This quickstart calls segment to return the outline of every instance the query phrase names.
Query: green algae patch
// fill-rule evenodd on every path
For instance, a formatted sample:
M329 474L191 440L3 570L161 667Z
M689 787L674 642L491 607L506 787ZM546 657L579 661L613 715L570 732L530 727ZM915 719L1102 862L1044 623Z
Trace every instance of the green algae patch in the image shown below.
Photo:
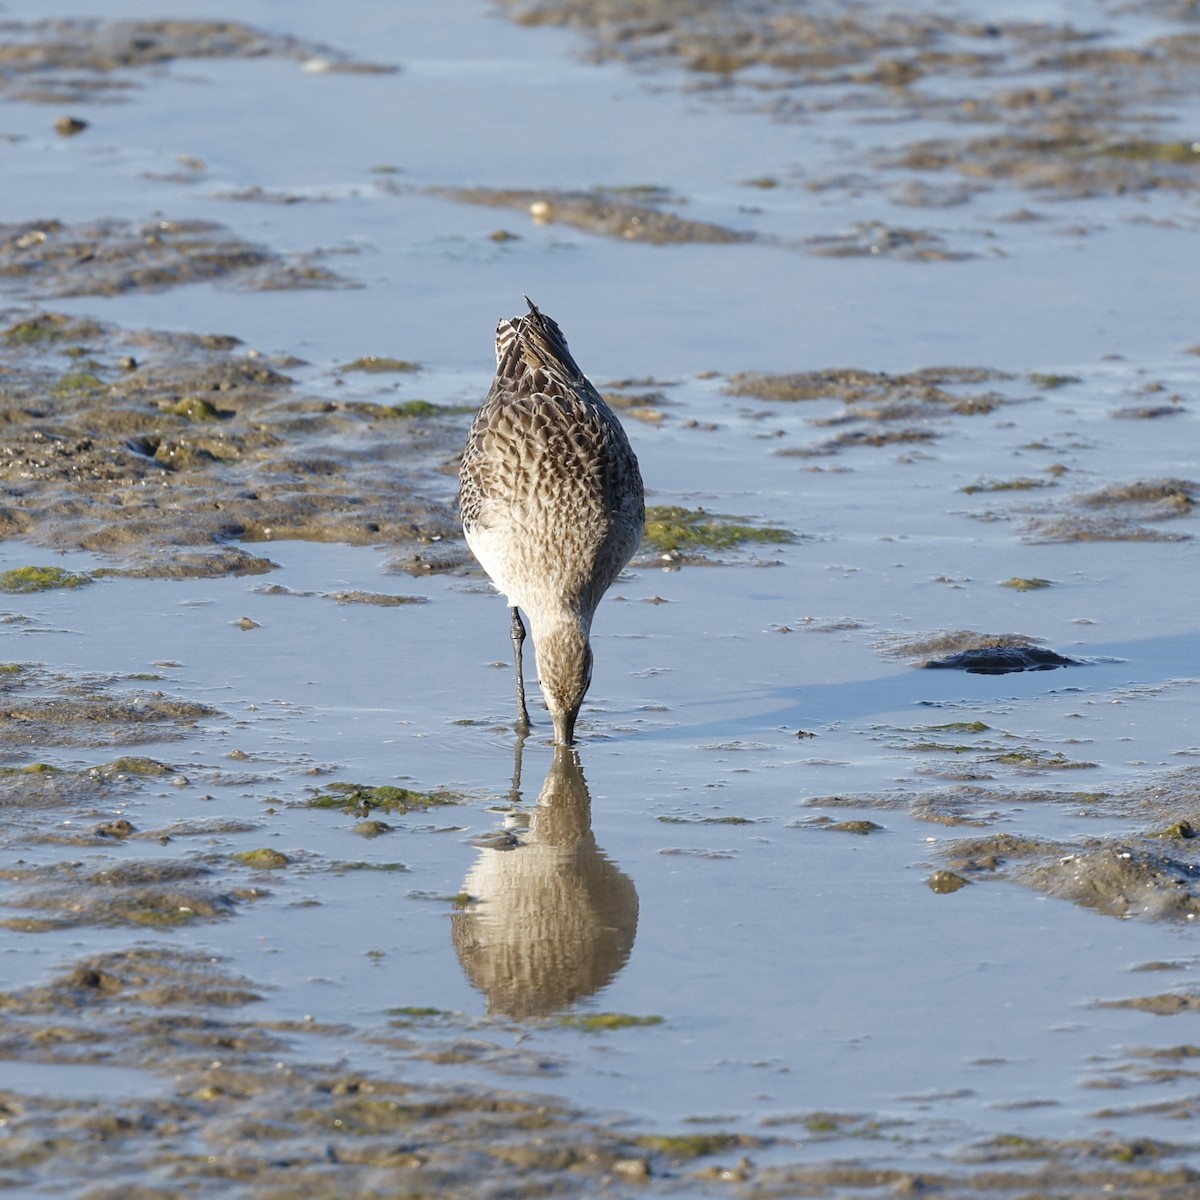
M678 506L658 506L647 509L643 546L661 553L682 553L735 548L747 543L770 544L783 544L795 542L795 536L790 530L773 526L760 526L743 523L741 519L707 512L703 509L691 510Z
M573 1014L563 1015L556 1018L557 1024L566 1028L582 1030L586 1032L603 1032L629 1028L654 1026L664 1023L665 1018L659 1015L640 1016L620 1013L598 1013L594 1014Z
M269 848L259 848L253 850L236 853L233 858L244 865L261 870L273 870L280 869L289 865L291 860L286 854Z
M338 369L344 372L389 373L413 373L421 369L418 363L412 361L386 356L366 355L341 365Z
M74 572L58 567L27 566L0 572L0 591L13 594L30 593L65 588L77 588L93 582L93 576L88 573Z
M103 381L91 371L81 370L75 370L64 373L56 383L51 386L51 394L58 398L64 398L80 392L85 392L97 390L105 386Z
M1183 819L1172 824L1161 830L1155 831L1149 834L1150 837L1173 839L1192 839L1198 837L1200 833L1190 821Z
M54 775L62 773L62 769L47 763L37 762L21 766L0 766L0 775Z
M975 494L1009 491L1024 491L1057 486L1054 480L1020 477L1009 480L985 480L978 483L965 486L958 490L969 495Z
M402 814L457 802L457 797L451 793L442 791L427 793L392 785L369 786L334 781L315 793L306 803L307 808L335 809L348 813L361 813L373 809Z
M1051 753L1033 749L1024 748L992 756L989 760L999 764L1025 769L1086 769L1095 767L1097 763L1070 759L1060 751Z
M386 822L378 820L365 820L355 824L350 831L364 838L372 839L392 831L395 827Z
M1081 377L1068 374L1045 373L1033 372L1027 376L1033 385L1044 390L1051 390L1071 384L1082 382Z
M386 418L397 419L409 419L434 417L447 411L443 407L421 399L413 399L408 401L383 407L381 415Z
M1102 1151L1103 1157L1115 1162L1128 1164L1161 1158L1167 1148L1147 1138L1136 1138L1129 1141L1118 1142Z
M830 824L823 827L829 831L850 833L863 836L881 831L883 827L876 823L866 819L855 819Z
M94 323L77 320L58 313L39 313L33 317L14 323L3 331L3 342L10 347L43 347L60 341L86 339L94 336L99 328Z
M736 1148L754 1148L762 1145L761 1140L746 1135L723 1133L672 1135L646 1135L636 1139L636 1144L645 1149L677 1159L692 1159L729 1151Z
M911 753L950 753L959 754L973 752L981 748L974 745L932 741L919 741L905 744L902 749Z
M1200 165L1200 141L1138 141L1124 143L1106 148L1103 152L1106 156L1127 159L1135 161Z
M926 731L931 732L977 733L987 731L991 728L985 723L979 720L965 722L952 722L924 727Z
M120 775L144 777L155 777L169 775L175 771L173 767L158 760L143 756L122 756L95 769L103 775Z
M937 894L951 894L967 886L970 881L955 872L943 869L939 869L932 872L926 881L928 888Z
M1013 577L1005 581L1000 585L1019 591L1043 590L1053 586L1053 581L1038 577Z
M185 396L175 402L162 407L161 411L170 415L178 416L195 423L216 421L227 418L233 414L218 409L211 401L199 396Z
M353 412L378 421L389 421L427 419L456 416L477 411L477 405L441 405L417 397L409 400L392 404L383 404L364 402L353 405Z

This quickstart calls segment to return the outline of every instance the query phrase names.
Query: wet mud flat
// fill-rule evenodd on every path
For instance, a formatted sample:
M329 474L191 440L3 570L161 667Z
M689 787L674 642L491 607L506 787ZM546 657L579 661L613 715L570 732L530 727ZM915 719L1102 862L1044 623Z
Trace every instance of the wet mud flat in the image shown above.
M308 1022L254 1014L271 990L171 941L187 931L251 921L288 874L319 880L349 864L270 845L271 816L232 797L268 799L273 809L333 809L363 842L417 836L417 820L453 829L464 795L411 792L379 777L339 786L332 767L216 749L256 720L200 699L169 660L136 673L83 673L18 660L4 667L0 789L5 815L5 930L25 938L114 930L124 948L82 958L50 981L4 995L6 1054L25 1065L132 1068L160 1082L99 1111L93 1100L12 1091L4 1099L14 1152L2 1165L12 1186L57 1179L76 1188L116 1152L129 1181L90 1185L88 1195L189 1194L305 1195L323 1187L475 1194L482 1178L515 1194L637 1193L840 1196L937 1187L945 1195L1077 1195L1105 1187L1152 1198L1185 1195L1197 1185L1190 1139L1126 1135L1146 1108L1136 1100L1096 1108L1108 1130L1088 1137L985 1136L918 1169L904 1163L912 1126L896 1116L817 1108L786 1123L704 1120L696 1132L596 1116L546 1096L563 1068L553 1052L514 1049L563 1007L479 1019L440 1011L398 1011L390 1024ZM7 325L3 355L12 396L6 506L18 562L3 575L12 630L35 627L38 598L57 593L87 606L97 589L242 578L262 604L404 605L415 580L468 569L454 522L449 472L469 413L398 401L330 398L361 372L411 388L421 377L409 364L331 364L322 395L305 395L285 373L295 369L222 336L127 331L42 310ZM631 416L702 457L733 431L784 472L812 462L837 502L889 453L936 483L951 510L963 502L1028 546L1144 544L1180 554L1190 545L1195 484L1178 477L1099 482L1097 446L1063 439L1026 452L1056 469L982 476L944 469L930 451L1021 408L1027 419L1007 436L1033 446L1028 414L1091 385L963 367L892 375L850 369L605 385ZM893 812L948 829L927 865L928 887L948 901L969 885L1019 884L1114 917L1189 922L1200 900L1194 772L1160 773L1142 789L1096 784L1097 763L1046 735L1024 739L960 706L951 720L873 733L925 777L918 788L808 797L814 832L875 834ZM715 512L682 493L654 507L640 570L758 572L803 550L805 533L729 497ZM797 628L867 639L881 659L966 673L1080 673L1089 664L1023 633L947 630L903 638L846 615ZM390 570L407 577L404 591L299 587L269 580L275 531L319 541L395 545ZM1104 1087L1190 1082L1187 1034L1173 1046L1134 1046L1104 1066ZM1015 812L1081 809L1135 826L1123 840L1051 836L1008 832ZM1187 1019L1195 998L1184 988L1106 999ZM437 1083L441 1067L519 1077L519 1088ZM655 1036L637 1014L618 1014L582 1037ZM1109 428L1120 428L1142 382L1124 378L1110 399ZM478 906L484 884L470 877L437 904ZM353 1059L383 1045L399 1065L340 1066L348 1045ZM91 551L100 567L56 566L53 551ZM1053 595L1062 582L1028 576L1026 591ZM1139 419L1153 448L1168 423ZM698 827L725 831L736 807ZM1188 1121L1195 1102L1181 1097L1171 1116ZM397 462L414 482L411 493L395 486ZM1078 772L1089 778L1079 789L1055 782ZM882 817L836 820L845 807ZM113 499L134 518L112 525ZM402 870L391 848L375 867Z
M480 584L457 529L452 480L471 405L427 401L448 391L420 342L315 365L222 332L123 325L108 304L196 284L264 302L312 290L336 300L362 285L357 258L283 251L180 207L162 216L75 222L32 212L0 230L0 275L14 300L0 330L2 621L13 647L0 665L0 929L35 980L0 992L0 1046L35 1084L0 1088L0 1186L86 1196L730 1195L1190 1196L1198 1190L1191 931L1200 897L1194 738L1179 715L1191 702L1194 670L1184 656L1150 683L1123 685L1103 652L1068 636L1079 612L1163 631L1167 586L1131 606L1115 551L1157 555L1128 570L1135 580L1178 579L1194 551L1197 473L1185 459L1198 385L1195 358L1006 372L975 362L873 370L797 357L795 368L602 382L657 479L646 544L624 589L637 642L603 644L631 700L596 695L587 735L651 855L709 891L726 863L748 876L756 848L773 847L772 869L727 901L750 920L807 847L898 847L876 870L947 906L1023 890L1152 937L1178 930L1176 958L1134 956L1137 976L1086 1009L1180 1022L1178 1033L1092 1039L1091 1105L1047 1080L1026 1104L1084 1109L1080 1134L1040 1135L1017 1102L944 1132L938 1118L961 1078L904 1106L833 1104L819 1085L764 1116L700 1103L686 1120L645 1099L636 1118L591 1101L584 1063L638 1057L665 1076L710 1053L684 1000L614 1010L630 974L670 891L636 893L549 781L532 814L470 762L479 739L508 756L507 713L471 675L447 700L412 663L403 686L322 658L324 697L304 713L288 662L356 624L368 665L386 639L463 646L455 624L480 622ZM877 218L807 239L759 229L751 211L706 220L688 195L661 185L425 188L437 200L528 213L536 234L560 227L615 248L726 254L753 246L949 271L982 248L942 216L1008 187L1047 207L1148 196L1187 205L1197 181L1194 147L1146 110L1179 103L1195 85L1195 37L1164 9L1148 36L928 14L796 13L793 6L565 4L512 8L521 24L568 23L586 30L594 52L747 111L805 123L836 111L922 126L853 175L742 180L745 196L882 194L929 225ZM285 59L347 74L386 72L320 44L231 23L60 21L2 27L3 96L17 104L140 101L151 71L177 60ZM447 931L418 986L351 976L371 1003L299 1017L248 945L289 928L281 958L300 958L330 909L351 925L398 904L418 941L422 907ZM876 694L857 710L795 701L781 644L833 642L796 674L860 652L892 681L950 691L900 720ZM706 725L688 705L713 689L685 643L723 596L734 658L705 643L722 679L771 678L781 714L733 706ZM296 541L388 550L382 582L296 579L287 567ZM790 978L843 974L845 959L814 955L762 969L759 1021L799 1025ZM902 552L922 578L841 591L814 578L876 570L900 497L912 508ZM516 960L527 908L565 917L541 945L594 947L585 971ZM124 611L144 611L146 648L139 665L80 666ZM200 614L217 600L241 619L192 624L158 657L154 604ZM120 1070L127 1093L98 1103L36 1074L65 1067L85 1094L89 1070ZM1162 733L1117 754L1122 715L1144 705L1161 714ZM749 1021L733 1011L708 1024L718 1075L740 1066L722 1039ZM220 656L269 664L254 684L220 687ZM387 753L337 745L372 706L389 715L368 733ZM295 196L247 181L235 195L251 203ZM220 637L278 638L276 660ZM421 735L391 751L398 711ZM76 627L91 630L87 651L63 645ZM829 920L856 902L846 882ZM500 249L533 238L492 230ZM365 880L414 881L381 893Z
M326 1044L358 1041L362 1052L386 1050L449 1061L500 1049L476 1036L430 1048L405 1035L403 1019L390 1030L368 1031L254 1018L255 986L211 959L166 948L144 948L86 958L43 985L0 995L0 1038L6 1057L34 1065L71 1065L79 1081L110 1064L146 1072L145 1094L95 1101L0 1090L6 1137L0 1173L6 1187L70 1188L89 1200L121 1196L305 1196L352 1192L380 1196L504 1194L518 1196L591 1194L768 1197L909 1194L1070 1197L1119 1190L1121 1195L1167 1200L1188 1196L1198 1178L1168 1142L1113 1136L1093 1140L1001 1137L970 1147L951 1169L928 1172L855 1165L844 1156L858 1144L873 1158L879 1141L904 1137L904 1130L852 1113L817 1112L756 1134L709 1131L666 1136L624 1130L544 1096L521 1091L415 1084L379 1071L359 1072L326 1057ZM835 1143L842 1160L835 1164L795 1161ZM91 1183L102 1163L104 1181Z
M273 362L228 336L129 330L41 311L10 324L2 333L6 400L2 475L6 489L4 531L54 548L99 550L113 555L114 569L159 577L268 571L270 560L229 544L293 537L364 544L387 540L419 559L420 548L458 535L447 487L435 498L423 479L452 457L463 417L423 401L347 402L302 395L286 373L287 362ZM418 370L414 363L368 364L376 375L405 378ZM62 246L60 264L75 261L74 246ZM351 362L334 368L337 375L365 369Z
M1187 6L1133 5L1106 9L1097 25L1022 19L987 20L926 9L878 13L831 3L801 12L785 2L736 7L705 2L648 4L623 0L504 0L511 19L525 26L559 25L584 32L586 52L597 61L620 61L647 73L670 72L671 83L769 113L776 120L810 121L835 111L904 128L906 123L943 122L947 132L939 138L917 138L874 159L885 170L874 184L863 171L841 185L850 188L893 186L895 202L920 208L962 205L998 181L1014 183L1044 201L1157 190L1193 192L1200 155L1190 140L1160 134L1171 118L1152 106L1178 103L1196 83L1200 54ZM750 183L766 190L785 181L765 177ZM946 182L947 171L963 177L960 184ZM908 174L889 182L889 169Z
M470 924L505 904L479 867L454 892L425 897L450 919L464 976L488 998L488 1016L411 1004L382 1020L279 1017L270 986L188 946L287 902L295 920L353 876L402 875L423 838L476 825L480 802L443 776L401 785L381 769L355 781L345 765L267 749L271 723L215 698L170 660L125 672L79 672L18 660L0 671L0 805L5 811L2 929L25 939L83 933L117 947L65 960L52 979L3 993L4 1054L22 1064L145 1071L146 1085L114 1103L14 1088L3 1096L12 1151L0 1164L11 1187L58 1181L87 1195L303 1195L354 1188L382 1195L477 1194L482 1181L509 1194L866 1195L934 1189L945 1195L1078 1196L1105 1189L1151 1198L1183 1196L1196 1187L1190 1037L1125 1046L1095 1070L1094 1134L981 1133L931 1155L912 1151L931 1136L922 1119L826 1106L755 1121L700 1113L693 1125L604 1116L560 1098L571 1059L603 1039L653 1038L673 1017L595 1009L594 993L620 972L633 947L631 935L580 991L553 973L503 999L518 973ZM353 463L357 438L398 430L388 461L404 460L431 508L452 515L446 472L469 413L399 418L301 398L251 351L211 336L167 340L183 380L133 394L90 384L87 403L42 408L29 421L91 441L87 469L36 477L25 459L6 494L26 540L10 542L5 619L36 651L37 605L50 595L84 607L111 588L233 586L269 628L288 604L334 615L347 606L444 608L465 583L452 518L388 567L405 578L404 593L273 581L268 544L224 541L229 476L251 493L285 456L298 493L323 488L331 472L302 468L316 456ZM1070 747L1054 726L1022 736L1021 719L962 705L914 724L868 731L909 773L907 786L804 795L798 834L886 837L899 815L939 831L921 866L929 890L950 905L962 891L1017 885L1120 919L1187 924L1200 903L1195 769L1151 770L1144 787L1105 778L1105 745ZM783 472L813 461L833 502L854 494L861 472L922 443L881 436L893 425L926 433L925 446L956 444L973 423L1060 399L1086 381L1047 387L987 370L943 368L912 376L834 369L798 376L611 383L605 387L698 458L733 435ZM1122 544L1177 555L1190 547L1193 484L1179 478L1097 486L1097 447L1061 444L1037 452L1067 468L1040 476L1053 481L1053 510L1067 526L1099 510L1120 517L1104 536L1047 543L1029 511L1050 515L1040 489L941 467L934 458L903 462L937 482L945 506L983 503L1009 538L1027 546L1076 545L1083 554ZM734 577L776 571L813 544L772 510L681 494L658 496L638 571ZM147 398L183 393L226 411L232 439L277 419L270 460L242 452L180 462L161 488L186 487L187 504L148 505L120 543L97 540L128 441L191 427ZM903 637L848 613L762 634L852 637L915 675L1086 677L1088 655L1059 653L1028 634L947 629ZM43 393L82 358L38 345L39 329L67 329L118 386L130 368L104 366L128 349L152 362L154 334L84 330L45 312L8 328L22 331L7 360ZM782 815L721 795L703 810L675 800L659 817L662 852L719 862L730 833L770 837ZM1196 996L1173 980L1102 1000L1187 1021ZM343 857L286 822L304 811L324 814L364 847L362 858ZM1043 832L1043 816L1087 813L1070 834ZM1085 827L1101 818L1129 827L1124 838L1094 838ZM813 756L842 747L833 728L817 727ZM535 849L505 837L492 853L515 860ZM50 550L92 550L92 568L68 553L60 568ZM1173 1102L1137 1098L1145 1088L1181 1090ZM539 894L569 907L555 875ZM118 1179L91 1183L101 1153ZM616 897L610 863L593 892ZM1063 581L1042 580L1028 598L1053 596ZM589 822L548 839L590 837ZM717 754L756 754L730 739ZM381 505L405 503L380 482ZM269 375L243 383L239 363ZM1132 1133L1153 1112L1155 1135ZM315 421L294 421L296 407L315 410ZM1124 379L1111 403L1142 384ZM997 577L996 594L1025 595ZM1005 436L1029 441L1029 422ZM606 929L626 919L604 908ZM783 432L763 441L764 419ZM213 505L214 524L193 518Z

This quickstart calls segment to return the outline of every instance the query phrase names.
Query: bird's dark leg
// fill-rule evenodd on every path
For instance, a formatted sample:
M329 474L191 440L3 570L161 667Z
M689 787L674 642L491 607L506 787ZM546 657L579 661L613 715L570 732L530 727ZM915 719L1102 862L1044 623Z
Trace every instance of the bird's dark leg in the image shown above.
M511 634L514 649L516 677L516 696L518 712L517 731L522 736L529 732L531 725L526 703L523 675L522 648L527 633L518 609L514 606L511 610L512 617Z

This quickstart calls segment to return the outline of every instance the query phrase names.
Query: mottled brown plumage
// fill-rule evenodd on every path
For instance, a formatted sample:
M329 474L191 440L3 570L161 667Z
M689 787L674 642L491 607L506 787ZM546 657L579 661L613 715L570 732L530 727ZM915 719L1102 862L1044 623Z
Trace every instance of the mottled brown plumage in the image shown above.
M559 743L572 744L576 717L591 680L590 627L598 602L639 546L644 522L643 488L637 461L619 421L575 363L557 324L528 301L530 314L499 322L496 339L497 371L487 399L472 425L460 470L460 507L467 543L513 611L512 633L517 663L517 692L520 726L529 727L521 674L521 644L525 633L518 610L523 608L531 623L541 685Z

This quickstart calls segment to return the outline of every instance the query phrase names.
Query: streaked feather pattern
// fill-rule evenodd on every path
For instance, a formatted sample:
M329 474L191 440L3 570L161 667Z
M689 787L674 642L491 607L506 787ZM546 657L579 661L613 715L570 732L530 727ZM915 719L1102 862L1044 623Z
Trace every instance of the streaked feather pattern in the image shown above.
M639 546L644 522L643 487L637 461L618 419L578 367L557 324L528 301L530 313L499 322L496 338L497 370L491 389L471 428L460 471L460 505L465 534L472 551L511 606L524 609L530 620L544 690L552 714L564 705L576 713L590 677L591 656L588 636L596 605ZM583 671L582 681L557 677ZM557 658L567 664L557 671Z

